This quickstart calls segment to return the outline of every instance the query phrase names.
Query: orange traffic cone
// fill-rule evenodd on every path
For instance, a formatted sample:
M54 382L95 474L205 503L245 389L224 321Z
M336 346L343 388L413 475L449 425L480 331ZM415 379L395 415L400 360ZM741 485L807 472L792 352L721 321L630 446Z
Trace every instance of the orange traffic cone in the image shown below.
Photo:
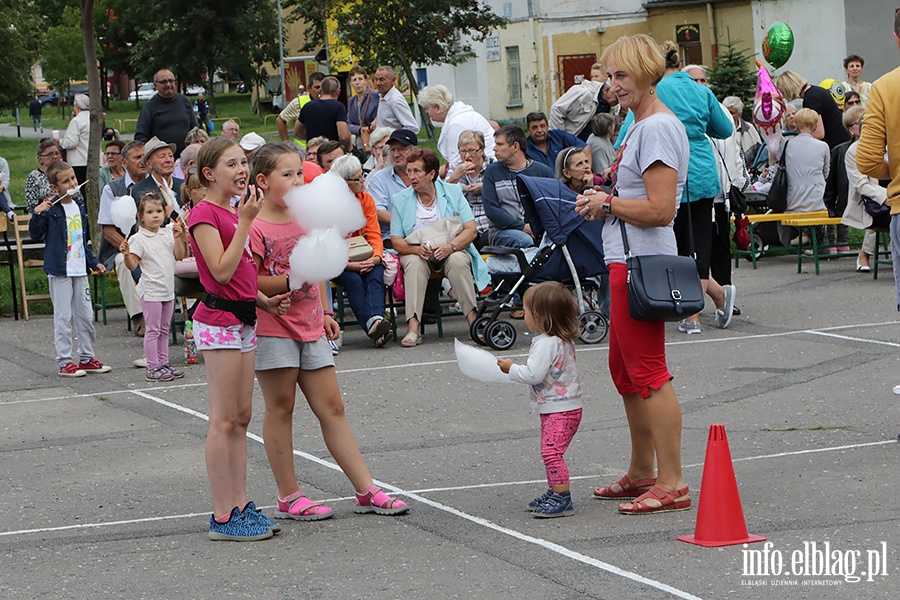
M763 541L767 538L748 533L740 499L724 425L714 423L710 428L706 456L704 466L694 535L678 536L679 540L707 547L715 547Z

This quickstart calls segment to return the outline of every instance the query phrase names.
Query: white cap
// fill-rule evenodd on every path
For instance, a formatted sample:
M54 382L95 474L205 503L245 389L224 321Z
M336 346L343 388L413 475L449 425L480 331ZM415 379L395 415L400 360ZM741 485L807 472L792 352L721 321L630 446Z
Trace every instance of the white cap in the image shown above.
M242 137L239 144L241 148L249 152L258 148L265 144L265 138L254 132L250 132Z

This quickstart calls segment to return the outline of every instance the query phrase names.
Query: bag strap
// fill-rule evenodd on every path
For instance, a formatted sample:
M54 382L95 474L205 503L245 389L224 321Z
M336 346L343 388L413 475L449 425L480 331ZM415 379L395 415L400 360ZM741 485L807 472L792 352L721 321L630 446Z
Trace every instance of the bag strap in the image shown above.
M362 111L362 114L359 114L359 102L357 106L358 114L358 118L361 125L368 126L369 124L365 123L365 118L367 114L367 110L370 99L371 101L372 94L367 86L367 90L365 104Z
M778 162L780 168L784 168L786 164L786 150L791 139L787 138L782 149L782 152Z

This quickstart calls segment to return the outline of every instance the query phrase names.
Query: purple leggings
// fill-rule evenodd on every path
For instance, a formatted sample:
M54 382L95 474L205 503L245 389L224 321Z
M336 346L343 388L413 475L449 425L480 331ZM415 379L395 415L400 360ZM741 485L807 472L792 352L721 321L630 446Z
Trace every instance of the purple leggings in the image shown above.
M582 416L582 408L565 412L541 414L541 454L545 467L549 486L569 484L569 472L563 456L578 429Z
M146 301L142 299L141 304L146 328L143 343L148 371L169 364L168 345L168 339L174 308L174 300L162 302L154 301Z

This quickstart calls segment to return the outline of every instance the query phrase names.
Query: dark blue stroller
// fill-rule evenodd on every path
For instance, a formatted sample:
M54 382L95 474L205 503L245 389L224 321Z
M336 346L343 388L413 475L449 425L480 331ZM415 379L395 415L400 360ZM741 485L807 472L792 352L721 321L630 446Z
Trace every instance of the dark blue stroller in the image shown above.
M600 343L608 334L608 320L599 310L598 286L591 278L608 273L603 259L602 236L603 221L587 221L574 210L577 194L556 179L519 176L517 180L520 200L524 208L525 218L536 238L543 240L543 246L529 263L520 249L488 247L482 249L484 253L514 255L517 259L521 273L512 279L508 276L502 277L482 303L475 320L470 327L470 337L477 343L499 350L506 350L514 344L517 336L515 328L511 322L499 319L503 308L511 305L515 294L523 292L529 283L556 281L563 283L573 290L579 310L579 320L582 327L581 341L591 344Z

